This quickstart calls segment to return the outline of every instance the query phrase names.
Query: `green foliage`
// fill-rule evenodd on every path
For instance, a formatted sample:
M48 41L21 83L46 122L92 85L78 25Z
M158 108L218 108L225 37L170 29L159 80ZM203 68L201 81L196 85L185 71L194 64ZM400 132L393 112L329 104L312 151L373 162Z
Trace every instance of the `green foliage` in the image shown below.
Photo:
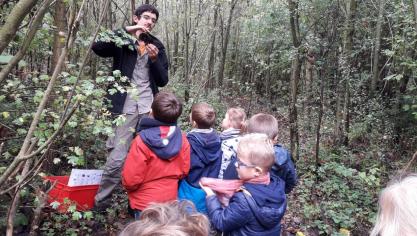
M381 170L377 165L363 167L362 169L356 169L351 167L342 160L356 158L352 153L338 154L326 153L321 156L324 162L318 169L316 178L314 167L308 163L300 162L298 171L301 175L301 181L295 190L294 196L297 196L297 202L289 202L292 207L298 206L301 207L303 218L307 220L305 228L316 228L321 235L334 235L341 228L349 229L360 234L360 231L371 226L375 217L377 201L377 195L381 187Z
M135 50L132 45L133 43L136 39L131 35L124 30L110 31L112 30L107 30L100 33L97 38L97 41L108 42L113 42L119 47L125 46L128 45L129 50Z

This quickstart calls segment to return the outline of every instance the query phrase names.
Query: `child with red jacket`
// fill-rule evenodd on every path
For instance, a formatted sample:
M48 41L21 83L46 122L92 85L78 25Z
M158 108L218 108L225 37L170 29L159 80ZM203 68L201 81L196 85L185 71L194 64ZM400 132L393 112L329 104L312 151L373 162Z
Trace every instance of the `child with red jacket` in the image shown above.
M166 92L160 92L155 97L151 107L150 118L143 118L139 124L139 133L133 141L122 172L122 183L127 191L129 200L130 208L133 209L135 217L139 217L141 211L147 207L151 202L159 203L166 202L177 199L178 181L183 178L188 174L190 167L190 146L185 135L176 124L177 120L182 112L182 103L178 100L174 94Z

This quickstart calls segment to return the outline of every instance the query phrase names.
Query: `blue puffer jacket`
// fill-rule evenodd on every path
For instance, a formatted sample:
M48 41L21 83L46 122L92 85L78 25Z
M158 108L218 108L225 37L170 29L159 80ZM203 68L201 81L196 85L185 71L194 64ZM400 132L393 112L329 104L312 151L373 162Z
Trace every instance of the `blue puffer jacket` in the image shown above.
M223 209L216 196L209 196L206 200L209 218L213 226L217 229L223 232L227 236L279 236L281 229L280 221L284 214L286 209L286 197L284 191L284 182L275 176L271 175L271 181L269 185L245 183L243 187L251 194L249 195L243 191L237 192L231 199L228 206ZM254 204L249 203L252 198L254 200Z
M292 160L290 152L286 149L284 148L280 145L276 144L275 146L274 144L275 156L275 164L272 166L271 173L279 177L283 180L285 181L285 193L290 193L295 186L297 182L297 176L293 161Z
M270 173L281 178L285 183L285 193L290 193L295 186L297 182L297 176L294 164L291 158L291 153L280 145L274 145L275 155L275 162L271 169ZM224 173L224 179L238 179L237 171L235 166L236 158L234 158L226 169Z

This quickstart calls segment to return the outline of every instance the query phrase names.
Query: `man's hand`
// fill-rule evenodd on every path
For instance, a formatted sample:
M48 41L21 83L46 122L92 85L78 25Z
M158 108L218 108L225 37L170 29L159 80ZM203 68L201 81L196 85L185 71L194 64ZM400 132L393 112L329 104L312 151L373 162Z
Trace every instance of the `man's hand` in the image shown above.
M214 191L210 188L205 186L200 182L199 183L199 184L204 192L206 193L207 197L210 196L215 195Z
M155 62L157 59L159 50L155 45L151 44L147 44L146 47L146 49L148 53L148 55L152 62Z
M133 34L138 38L141 33L149 33L149 32L145 26L139 25L133 25L131 26L126 26L125 28L128 33Z

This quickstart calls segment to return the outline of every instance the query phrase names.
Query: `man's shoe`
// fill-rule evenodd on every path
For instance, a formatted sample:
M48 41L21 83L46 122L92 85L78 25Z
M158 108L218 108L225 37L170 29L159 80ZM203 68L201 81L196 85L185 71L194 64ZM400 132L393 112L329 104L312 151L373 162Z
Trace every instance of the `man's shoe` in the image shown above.
M106 212L107 209L111 207L111 200L104 200L106 201L98 202L100 203L95 202L94 206L91 210L95 212Z

